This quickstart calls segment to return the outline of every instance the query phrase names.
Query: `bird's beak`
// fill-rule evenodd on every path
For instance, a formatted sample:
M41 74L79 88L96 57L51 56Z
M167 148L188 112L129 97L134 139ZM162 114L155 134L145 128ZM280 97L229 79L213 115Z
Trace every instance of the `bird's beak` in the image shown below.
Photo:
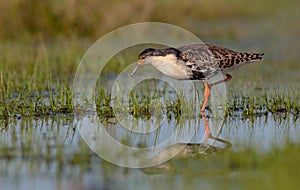
M131 73L130 76L132 77L135 73L136 71L142 67L141 61L139 59L139 61L134 69Z

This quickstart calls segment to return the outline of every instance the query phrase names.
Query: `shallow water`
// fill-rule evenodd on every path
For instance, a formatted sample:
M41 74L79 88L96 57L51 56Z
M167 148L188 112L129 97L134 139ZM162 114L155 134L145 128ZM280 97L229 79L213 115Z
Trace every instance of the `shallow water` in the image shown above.
M23 189L45 187L45 189L66 189L77 187L85 189L102 188L114 189L118 188L127 189L151 189L156 188L160 189L169 188L180 189L184 187L190 189L197 187L211 188L220 185L218 181L227 181L229 187L240 187L234 181L245 175L250 179L253 174L237 170L233 169L228 170L226 162L222 163L211 158L211 162L207 164L207 156L203 159L197 147L193 155L187 154L185 160L175 159L171 165L163 165L142 169L129 169L116 166L105 161L92 152L83 141L79 128L93 131L91 123L96 123L97 114L91 114L81 118L60 116L36 119L11 119L3 122L0 132L1 146L0 182L3 189ZM293 116L289 114L285 116L271 114L265 116L255 117L253 121L243 118L235 118L226 121L222 121L221 128L213 126L216 122L214 118L207 118L213 136L217 136L232 145L225 150L224 143L212 140L206 142L217 155L219 151L238 152L249 149L253 149L264 154L276 147L283 147L287 142L299 144L300 130L299 120L293 121ZM160 144L176 131L176 127L166 123L148 135L136 135L129 131L122 129L110 121L103 128L113 137L130 146L148 146ZM199 118L195 123L183 122L179 129L178 136L190 136L193 147L203 143L205 134L203 118ZM151 159L162 152L167 152L169 145L147 157ZM95 136L88 142L98 142L99 139ZM173 143L178 146L184 138L179 138L178 142ZM127 160L125 153L121 159ZM139 159L145 159L140 154ZM208 152L203 155L212 154ZM99 130L101 126L97 125Z

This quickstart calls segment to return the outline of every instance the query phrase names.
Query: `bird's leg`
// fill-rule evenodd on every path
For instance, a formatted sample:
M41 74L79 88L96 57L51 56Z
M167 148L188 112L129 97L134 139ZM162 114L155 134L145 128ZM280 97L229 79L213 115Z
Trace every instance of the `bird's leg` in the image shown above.
M229 74L227 73L225 74L226 78L222 80L209 84L208 85L207 81L204 82L205 88L204 96L204 100L201 110L201 112L204 112L206 107L206 105L208 101L208 99L210 95L210 88L213 86L217 85L221 83L230 81L232 78L233 77Z
M205 136L204 143L206 143L208 139L209 137L210 139L211 133L210 128L205 115L203 111L202 113L202 117L204 122L205 132Z
M204 122L205 136L203 142L206 143L207 143L208 139L212 139L221 143L225 144L225 147L221 149L223 149L224 150L230 148L232 146L231 142L225 140L214 136L211 134L211 130L210 129L209 124L205 115L203 111L202 113L202 117Z
M227 141L223 139L216 137L215 137L211 135L210 134L209 138L224 144L225 146L226 147L222 148L223 150L228 149L232 146L231 142L229 141Z
M232 78L232 76L230 74L226 73L225 74L226 78L222 80L209 84L209 88L210 87L220 84L224 82L227 82L231 80Z
M210 86L207 82L207 81L204 82L205 88L204 96L204 100L201 110L203 116L203 113L205 110L208 99L210 95Z

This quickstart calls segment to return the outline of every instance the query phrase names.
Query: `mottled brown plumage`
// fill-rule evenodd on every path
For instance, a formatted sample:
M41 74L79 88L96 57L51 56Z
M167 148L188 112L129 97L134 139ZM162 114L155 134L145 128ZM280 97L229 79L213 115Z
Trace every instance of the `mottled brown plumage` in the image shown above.
M197 45L184 46L177 49L181 52L178 58L184 62L186 66L190 68L190 79L195 80L205 80L213 76L220 71L224 73L228 71L233 70L245 64L250 63L256 61L262 60L263 53L251 53L237 52L229 49L211 45L207 44L195 44Z

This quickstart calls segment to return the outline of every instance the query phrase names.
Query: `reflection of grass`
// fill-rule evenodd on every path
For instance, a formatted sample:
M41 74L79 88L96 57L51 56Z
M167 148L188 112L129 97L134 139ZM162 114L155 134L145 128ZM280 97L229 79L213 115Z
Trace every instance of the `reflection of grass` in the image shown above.
M277 189L294 188L299 185L299 181L297 177L300 171L296 166L300 158L299 149L299 145L287 144L281 148L275 148L271 151L266 153L258 153L250 149L236 152L228 150L219 152L213 155L204 155L199 159L192 158L172 160L168 162L169 166L168 175L181 175L185 177L200 179L210 177L214 179L210 185L222 189L234 189L234 187L238 187L238 189L257 189L266 188ZM216 176L222 176L215 181ZM188 189L190 184L186 184ZM166 172L162 168L162 172Z
M64 118L54 117L50 117L38 120L26 119L22 119L19 124L16 119L9 120L8 124L0 123L0 159L2 164L0 164L0 176L19 177L30 176L32 180L50 176L59 181L70 180L76 180L76 183L85 183L81 180L87 175L96 174L100 176L104 175L105 178L96 177L100 185L116 183L116 177L132 179L132 175L138 175L140 182L144 180L148 182L152 179L151 176L140 175L139 170L119 167L104 161L95 154L81 141L76 138L74 134L76 129L71 127L73 120ZM287 143L262 153L251 149L247 149L238 151L229 149L225 150L218 150L212 154L206 154L201 156L173 159L166 163L170 167L165 167L159 170L158 169L146 174L157 174L154 172L161 172L166 173L167 178L161 174L155 180L156 183L147 183L147 185L152 187L148 189L158 189L162 183L172 184L181 179L184 186L188 189L196 189L191 187L198 187L199 183L191 183L196 181L203 180L206 185L223 189L235 189L231 187L238 187L238 189L251 189L262 188L283 189L287 188L291 189L299 186L299 182L298 178L300 170L297 166L300 158L300 146L296 144ZM156 181L163 178L161 184ZM67 126L62 128L62 123ZM20 182L16 179L15 183Z
M299 185L299 181L296 176L300 171L295 166L300 158L300 154L296 154L299 150L299 146L287 143L283 148L275 148L270 152L263 154L258 154L257 152L249 150L242 151L235 154L226 154L221 158L222 155L218 155L219 159L226 163L227 167L232 168L236 171L241 171L240 176L241 181L241 185L249 188L249 189L266 187L274 189L280 189L291 188L295 187Z
M46 117L35 120L31 118L24 118L21 120L13 118L6 120L3 124L1 121L0 130L0 159L1 163L0 170L0 176L5 175L7 171L12 172L17 175L22 173L25 168L27 175L33 175L37 172L49 172L49 170L53 171L58 174L57 178L60 179L61 175L74 165L80 166L80 168L86 167L90 162L91 156L92 154L87 146L82 141L78 141L75 136L75 127L72 126L73 122L73 117L62 117L56 116L54 117ZM73 145L71 151L70 148L71 144Z

